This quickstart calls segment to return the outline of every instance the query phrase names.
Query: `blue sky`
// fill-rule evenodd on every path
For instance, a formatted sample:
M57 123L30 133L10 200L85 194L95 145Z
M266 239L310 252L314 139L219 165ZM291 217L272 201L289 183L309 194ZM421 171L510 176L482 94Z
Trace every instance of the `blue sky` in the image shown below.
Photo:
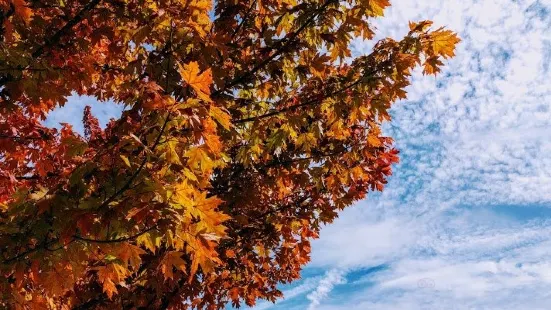
M443 73L437 77L424 77L419 71L414 75L408 99L392 108L393 123L386 126L386 133L394 137L401 152L401 161L384 192L372 195L343 212L336 222L323 229L320 239L313 243L312 261L304 271L302 280L283 288L286 298L275 304L261 302L254 309L360 310L369 309L548 309L551 302L551 22L551 0L401 0L393 2L385 17L376 21L379 37L401 38L407 31L407 21L428 19L457 31L463 40L458 49L456 58L449 60ZM86 99L72 98L65 108L55 111L47 122L51 125L61 121L79 123ZM109 117L120 115L120 106L93 103L93 111L104 124ZM358 40L353 45L354 55L369 53L373 43Z

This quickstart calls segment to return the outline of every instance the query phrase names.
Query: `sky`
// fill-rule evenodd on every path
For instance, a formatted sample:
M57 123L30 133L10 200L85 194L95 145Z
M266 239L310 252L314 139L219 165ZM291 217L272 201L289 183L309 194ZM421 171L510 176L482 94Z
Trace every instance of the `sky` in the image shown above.
M446 62L446 66L440 76L423 76L419 70L413 76L407 99L396 104L392 109L393 122L385 126L385 133L395 138L396 146L401 152L401 160L383 193L375 193L342 212L336 221L322 230L320 238L313 242L312 262L305 267L300 281L283 287L285 298L275 304L260 302L253 310L280 310L285 309L330 310L401 309L407 310L476 309L549 309L551 296L551 0L399 0L385 12L385 17L375 21L379 38L390 36L398 40L407 33L407 21L433 20L436 26L445 26L459 33L462 40L454 58ZM120 115L121 108L111 104L96 104L92 99L72 97L66 107L52 112L46 123L51 126L68 121L77 125L84 105L91 104L94 113L104 125L109 118ZM353 42L353 55L369 54L374 42L365 42L358 39Z

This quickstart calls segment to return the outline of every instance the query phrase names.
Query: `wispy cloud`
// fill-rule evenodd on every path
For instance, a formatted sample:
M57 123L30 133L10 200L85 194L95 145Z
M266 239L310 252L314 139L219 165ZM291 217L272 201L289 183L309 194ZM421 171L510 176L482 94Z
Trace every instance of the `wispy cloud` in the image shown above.
M316 309L333 288L336 285L347 283L344 277L344 271L333 269L328 271L324 277L319 281L318 285L314 291L310 293L307 297L311 302L308 307L308 310L312 310Z
M284 299L280 303L283 301L286 302L292 301L292 299L296 298L310 292L318 287L318 283L323 279L317 275L312 277L308 278L303 281L299 284L292 288L283 291ZM274 307L274 304L269 302L261 302L253 308L256 310L265 310Z

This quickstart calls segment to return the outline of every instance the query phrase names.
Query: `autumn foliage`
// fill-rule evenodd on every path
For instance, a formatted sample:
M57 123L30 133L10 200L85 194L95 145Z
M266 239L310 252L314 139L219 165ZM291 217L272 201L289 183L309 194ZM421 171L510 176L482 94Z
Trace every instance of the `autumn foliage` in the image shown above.
M273 301L282 295L277 286L299 278L300 267L309 261L310 240L317 237L322 224L331 222L340 211L373 190L382 190L398 152L392 146L392 138L381 136L381 123L390 120L389 109L397 99L405 98L411 70L420 64L426 74L437 74L444 59L453 57L457 36L444 28L430 30L431 22L409 23L410 32L401 40L381 39L369 54L351 59L350 43L354 37L374 38L372 19L383 15L389 0L251 0L43 0L0 0L0 301L0 309L223 309L228 303L253 305L258 298ZM67 103L67 97L75 93L126 105L122 116L102 128L89 107L83 113L84 133L78 134L66 123L59 131L41 124L50 111Z

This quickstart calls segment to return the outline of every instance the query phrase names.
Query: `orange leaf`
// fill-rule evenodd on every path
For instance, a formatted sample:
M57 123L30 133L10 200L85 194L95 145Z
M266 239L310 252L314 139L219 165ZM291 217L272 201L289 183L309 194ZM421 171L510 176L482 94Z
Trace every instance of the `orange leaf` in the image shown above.
M235 258L236 256L235 251L234 251L230 249L229 249L227 250L226 251L226 256L229 258Z
M186 263L181 257L182 253L177 251L172 251L167 253L166 253L161 263L161 270L163 273L165 280L171 278L169 279L174 279L173 267L185 273L186 269L185 268Z
M14 6L16 16L20 17L27 25L29 23L33 15L33 11L29 8L25 0L12 0L12 2Z
M191 62L184 65L178 64L181 77L195 90L199 98L205 101L210 102L212 101L210 97L210 87L212 83L212 74L210 68L200 74L199 66L197 62Z
M239 288L235 287L233 288L229 291L230 298L233 300L238 300L239 298Z
M99 281L102 282L103 290L108 296L110 300L114 294L117 293L116 283L122 282L126 276L128 276L130 272L122 266L117 264L110 264L106 266L101 266L96 268Z

